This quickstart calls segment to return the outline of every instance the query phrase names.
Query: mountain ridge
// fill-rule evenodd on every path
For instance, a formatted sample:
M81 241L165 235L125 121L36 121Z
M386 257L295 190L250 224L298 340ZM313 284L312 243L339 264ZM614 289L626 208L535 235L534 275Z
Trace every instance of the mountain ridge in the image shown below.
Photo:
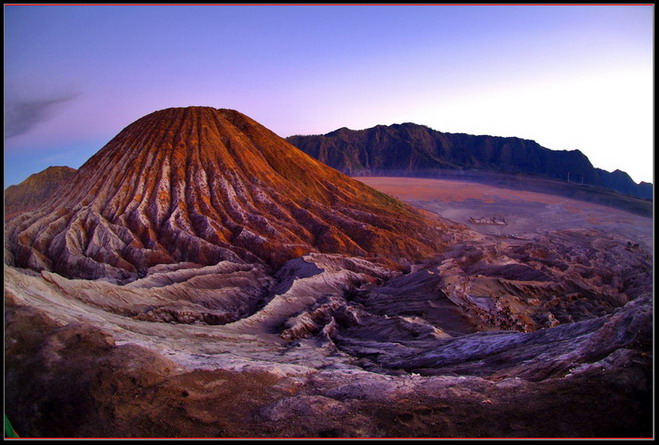
M51 166L41 171L31 175L19 184L7 187L4 194L5 200L5 222L22 213L36 208L53 197L55 192L77 171L75 169L65 166Z
M610 172L594 167L580 150L550 150L532 140L510 137L441 132L424 125L409 123L380 125L361 130L353 130L343 127L322 135L296 135L288 137L288 141L313 157L345 173L353 175L368 171L427 170L431 169L446 170L481 170L512 174L523 173L541 176L567 182L580 183L602 187L643 199L652 199L653 188L651 183L635 183L627 173L617 170Z

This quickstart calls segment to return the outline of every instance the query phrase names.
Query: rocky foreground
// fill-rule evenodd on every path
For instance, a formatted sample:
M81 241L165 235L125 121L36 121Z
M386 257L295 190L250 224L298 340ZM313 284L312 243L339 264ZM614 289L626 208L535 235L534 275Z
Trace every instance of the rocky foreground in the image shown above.
M7 268L5 283L6 307L7 409L18 431L26 436L227 437L647 437L652 435L652 296L648 253L630 251L621 240L582 233L581 244L569 239L569 245L590 249L591 266L575 263L564 238L578 233L561 233L523 245L504 245L481 239L404 272L358 258L314 253L288 262L272 276L261 266L225 262L205 268L188 262L176 268L155 267L143 278L128 285L65 278L51 272ZM604 264L612 273L607 283L601 279Z

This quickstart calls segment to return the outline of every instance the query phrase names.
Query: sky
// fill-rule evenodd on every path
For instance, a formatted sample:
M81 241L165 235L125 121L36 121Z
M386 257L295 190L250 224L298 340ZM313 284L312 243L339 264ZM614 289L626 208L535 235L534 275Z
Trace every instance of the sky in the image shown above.
M653 75L654 5L488 5L323 5L290 6L278 5L42 6L4 5L4 132L5 188L53 164L78 168L130 123L147 114L163 108L197 105L237 109L284 137L296 134L323 134L341 127L364 129L380 124L414 122L444 132L512 136L534 140L550 150L581 150L596 168L625 171L636 181L653 182Z

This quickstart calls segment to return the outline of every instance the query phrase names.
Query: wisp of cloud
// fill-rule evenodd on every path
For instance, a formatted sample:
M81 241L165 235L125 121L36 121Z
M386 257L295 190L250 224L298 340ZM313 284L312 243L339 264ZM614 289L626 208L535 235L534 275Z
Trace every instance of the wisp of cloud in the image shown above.
M79 93L69 93L52 98L42 98L26 100L15 97L10 97L6 99L5 106L5 140L23 134L27 133L39 124L51 118L56 110L65 104L70 102L78 97Z

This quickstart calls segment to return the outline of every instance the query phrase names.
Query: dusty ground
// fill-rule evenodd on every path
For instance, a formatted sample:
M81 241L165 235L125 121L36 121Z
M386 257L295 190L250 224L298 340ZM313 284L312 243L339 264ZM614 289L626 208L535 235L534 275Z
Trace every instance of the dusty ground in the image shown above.
M652 250L652 218L641 216L611 207L550 194L494 186L471 182L452 180L393 177L358 177L357 179L381 191L459 223L467 224L469 228L485 234L528 236L549 231L580 228L587 229L595 229L624 235ZM469 223L470 216L475 218L504 216L508 225L504 226L483 225Z

